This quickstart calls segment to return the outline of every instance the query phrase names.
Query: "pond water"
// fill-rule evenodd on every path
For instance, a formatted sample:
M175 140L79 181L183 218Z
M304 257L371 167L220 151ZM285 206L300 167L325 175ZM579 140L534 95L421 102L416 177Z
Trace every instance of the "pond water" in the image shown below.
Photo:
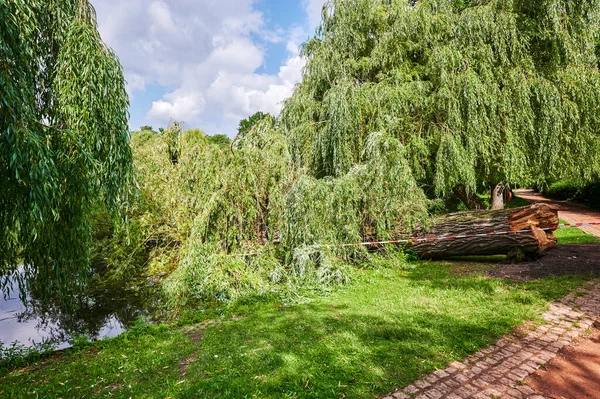
M87 292L73 299L73 303L69 304L64 301L45 301L43 305L34 298L28 297L25 304L20 298L19 284L13 279L4 280L5 292L0 294L0 341L6 347L15 342L20 345L35 346L44 343L52 343L57 350L69 347L72 337L86 335L93 339L99 339L117 336L130 327L141 317L148 318L153 305L151 287L144 283L134 287L126 288L122 286L92 285Z

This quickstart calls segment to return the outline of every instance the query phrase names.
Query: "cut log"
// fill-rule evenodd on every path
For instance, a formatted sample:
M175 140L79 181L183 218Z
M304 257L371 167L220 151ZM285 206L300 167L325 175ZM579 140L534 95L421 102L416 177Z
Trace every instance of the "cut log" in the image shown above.
M466 235L480 234L484 236L453 239L449 238L435 241L416 242L410 247L423 259L435 259L468 255L506 255L520 250L526 256L538 256L548 249L555 247L557 240L553 233L559 226L558 211L545 204L537 204L529 207L502 210L480 211L468 211L445 215L436 219L433 226L426 233L418 234L417 237L428 238L450 237ZM527 232L515 234L492 235L491 233L504 232L515 232L521 230L531 230Z

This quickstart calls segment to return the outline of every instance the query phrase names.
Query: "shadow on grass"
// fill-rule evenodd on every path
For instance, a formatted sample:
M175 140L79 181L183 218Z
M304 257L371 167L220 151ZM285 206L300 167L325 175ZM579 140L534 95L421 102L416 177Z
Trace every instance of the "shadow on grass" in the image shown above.
M225 327L211 337L209 332L204 345L211 348L188 371L189 375L204 376L190 380L189 387L178 396L182 398L255 397L308 397L321 398L332 397L361 398L392 391L397 385L406 385L417 378L421 373L441 367L490 342L492 337L511 328L513 322L504 318L490 318L487 323L458 319L435 312L416 312L401 324L392 322L386 317L351 313L335 316L328 307L311 305L300 319L291 318L287 315L272 315L251 316L232 327ZM226 342L214 342L224 335L229 337Z
M161 330L158 334L131 339L121 338L99 344L100 353L74 353L47 367L0 378L0 389L12 397L29 397L18 393L35 391L41 397L113 397L232 398L363 398L383 395L418 378L422 374L441 368L491 343L526 320L534 319L549 300L563 296L583 280L569 277L538 280L534 283L520 283L488 278L479 275L455 276L447 264L419 263L411 272L392 266L387 269L365 271L357 281L327 297L318 298L309 304L290 306L263 303L245 307L243 315L204 329L202 341L192 342L177 329Z
M361 292L351 289L344 295L335 295L319 303L260 311L207 332L201 356L189 369L190 375L204 377L190 379L186 389L177 397L186 398L288 397L293 398L361 398L384 394L399 386L405 386L422 374L445 366L453 360L461 359L513 329L526 319L533 319L546 302L541 298L566 294L572 285L556 281L547 285L562 284L561 288L545 294L550 287L541 284L533 288L478 276L463 278L452 278L446 269L429 265L405 274L403 284L393 284L370 291L364 287Z

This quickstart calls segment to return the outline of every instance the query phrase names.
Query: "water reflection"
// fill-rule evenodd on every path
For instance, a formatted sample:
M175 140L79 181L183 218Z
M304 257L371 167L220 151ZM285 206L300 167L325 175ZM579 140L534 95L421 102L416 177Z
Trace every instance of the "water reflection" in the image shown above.
M31 346L47 343L54 343L58 349L69 347L69 342L73 337L84 334L97 339L117 336L132 325L139 317L147 317L156 305L152 288L145 281L133 283L116 282L108 283L96 279L85 292L70 296L69 300L62 298L51 298L42 302L35 298L35 290L31 290L24 303L20 298L21 291L15 278L3 278L2 284L5 288L4 295L0 295L0 342L7 346L15 341L22 345Z

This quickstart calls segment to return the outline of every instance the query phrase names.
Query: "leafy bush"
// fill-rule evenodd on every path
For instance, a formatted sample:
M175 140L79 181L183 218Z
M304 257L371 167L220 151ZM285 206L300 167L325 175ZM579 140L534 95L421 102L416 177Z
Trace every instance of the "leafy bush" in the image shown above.
M600 208L600 181L589 182L573 179L564 179L553 183L544 191L544 194L551 198L559 200L570 200L580 202L584 202L595 208Z
M549 187L543 193L551 198L559 200L572 200L579 199L583 195L583 191L586 186L586 184L578 180L567 179L563 180L560 180L549 185Z
M286 295L300 287L319 289L348 282L353 276L352 264L366 260L367 249L358 247L339 249L328 248L327 244L360 242L365 239L387 239L409 231L427 218L427 199L412 175L401 141L381 133L372 133L366 138L364 151L358 164L345 174L335 178L317 178L292 163L287 139L269 115L232 141L230 148L212 142L198 129L182 131L176 122L160 134L146 130L134 133L131 140L140 190L126 226L103 226L99 217L96 224L98 241L95 259L123 273L145 266L144 270L151 274L167 275L162 284L169 304L173 306L204 301L231 302L250 297L260 298L277 294Z
M228 254L221 250L217 244L209 245L204 244L199 240L191 240L189 246L185 251L185 256L179 266L165 282L164 287L172 305L184 305L188 301L196 302L217 300L223 302L231 302L248 295L259 296L265 294L287 282L288 274L283 268L280 262L274 255L273 251L268 248L257 249L258 253L243 254L239 253Z
M34 362L51 353L55 350L55 346L50 343L44 343L36 346L30 347L14 342L7 347L3 342L0 342L0 372L24 366L30 363Z
M72 336L70 340L69 341L70 345L76 350L80 350L87 347L90 344L91 338L89 335L85 334L79 334Z

